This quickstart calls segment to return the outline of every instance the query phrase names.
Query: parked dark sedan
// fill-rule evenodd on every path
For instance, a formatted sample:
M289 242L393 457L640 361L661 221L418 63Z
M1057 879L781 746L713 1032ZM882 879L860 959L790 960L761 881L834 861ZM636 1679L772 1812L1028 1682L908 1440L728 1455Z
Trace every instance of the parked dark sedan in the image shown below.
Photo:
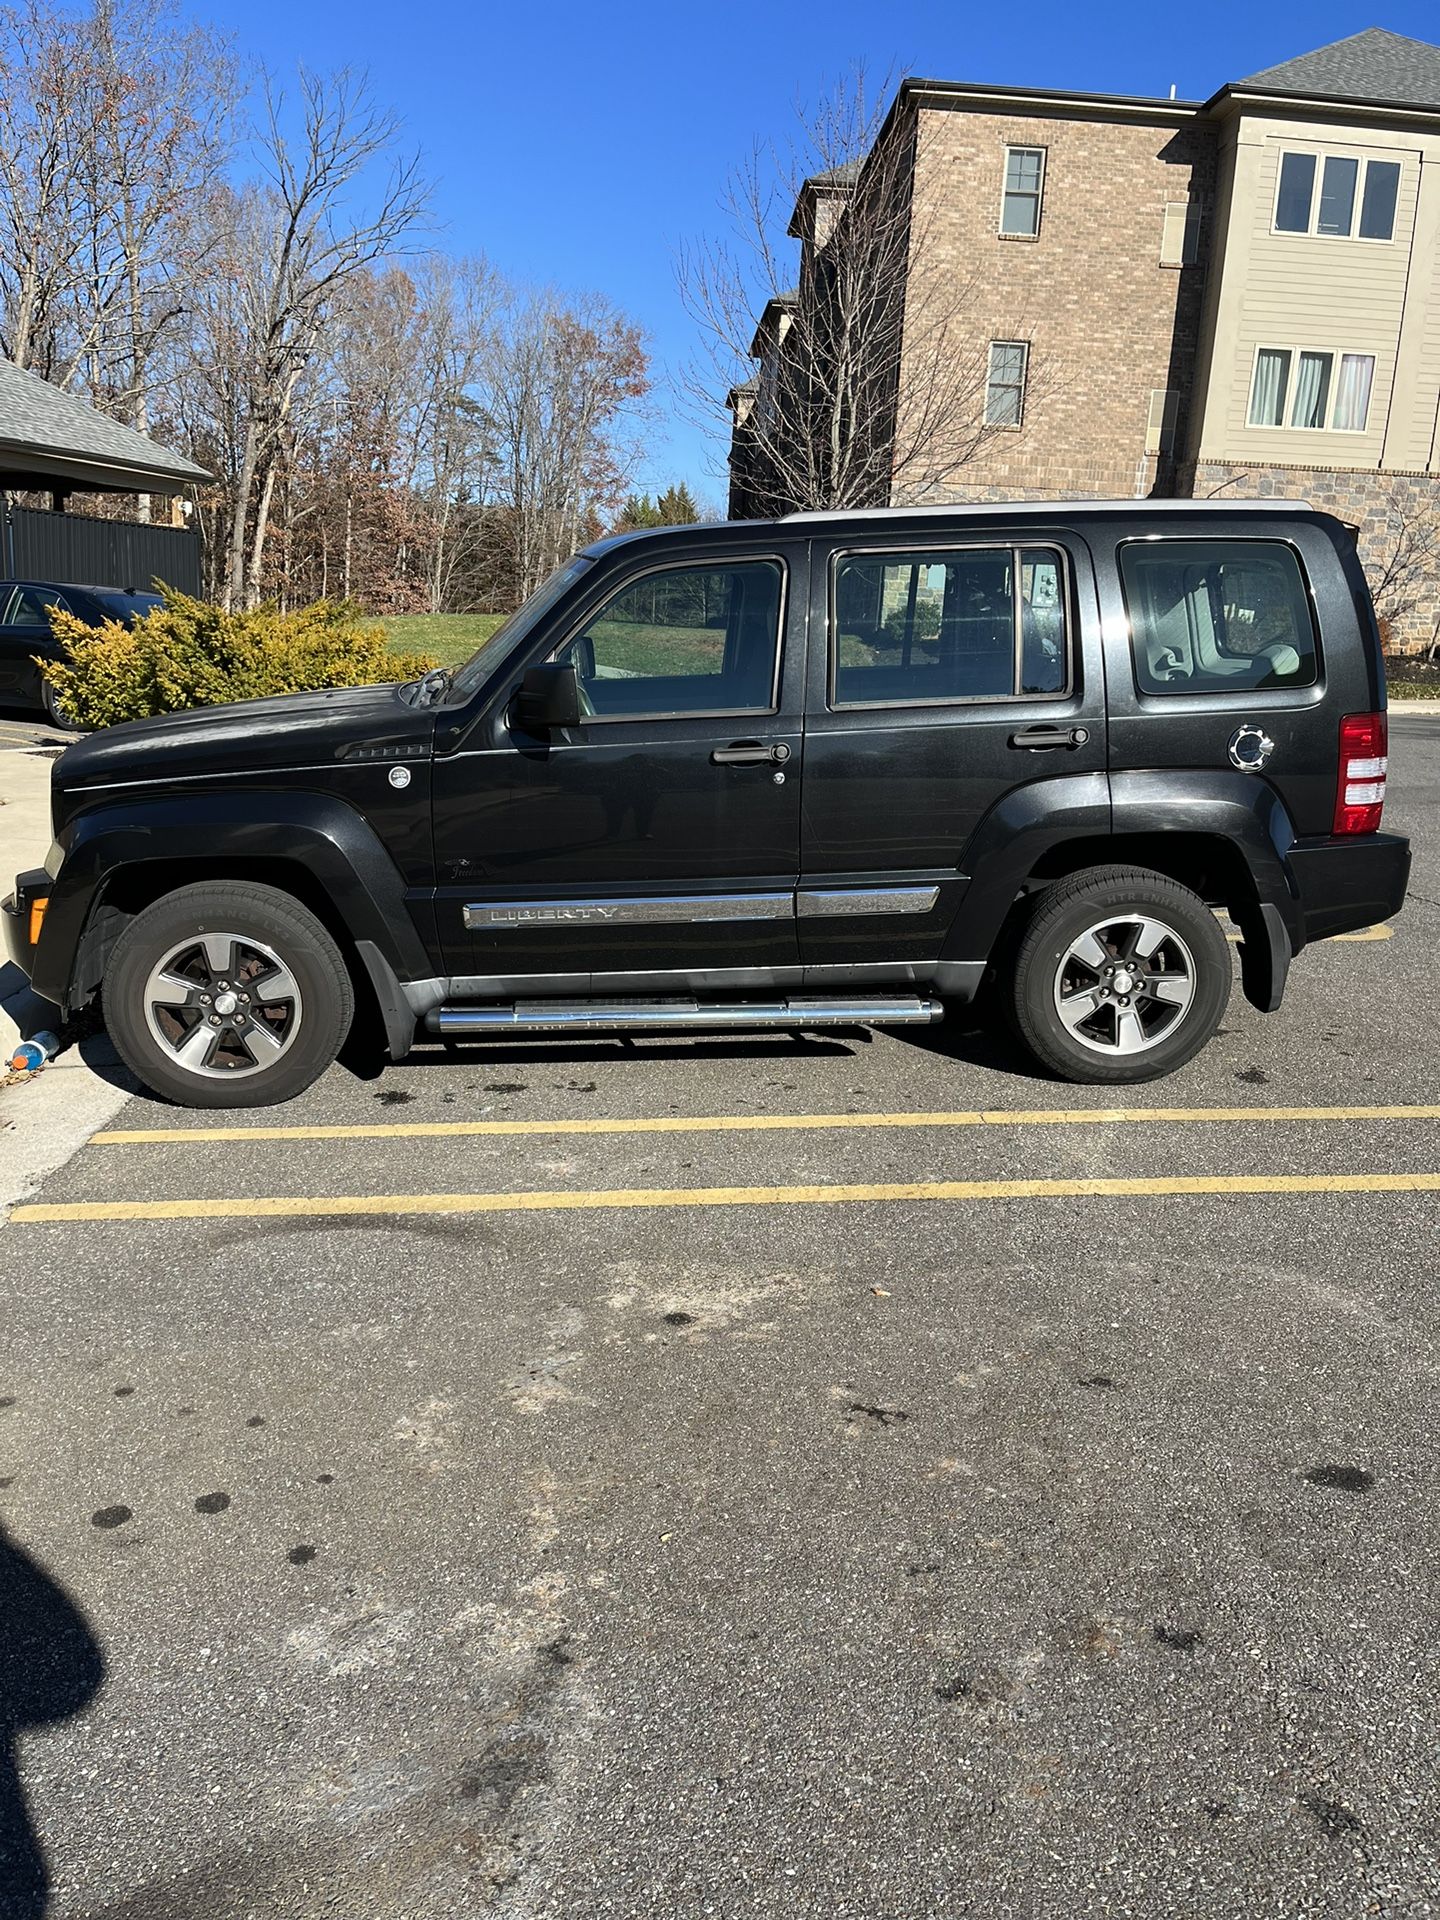
M40 707L56 725L68 724L36 662L36 657L60 658L61 645L51 631L50 609L58 606L95 626L107 619L128 621L161 604L158 594L117 588L53 583L0 581L0 705Z

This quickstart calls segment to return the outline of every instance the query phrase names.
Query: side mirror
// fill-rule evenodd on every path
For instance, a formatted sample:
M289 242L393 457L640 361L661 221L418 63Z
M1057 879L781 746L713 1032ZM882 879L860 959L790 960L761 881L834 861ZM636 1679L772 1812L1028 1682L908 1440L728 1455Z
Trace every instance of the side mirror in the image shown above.
M521 728L532 734L542 734L552 730L577 727L582 719L577 673L574 663L534 665L525 672L516 700L516 717Z

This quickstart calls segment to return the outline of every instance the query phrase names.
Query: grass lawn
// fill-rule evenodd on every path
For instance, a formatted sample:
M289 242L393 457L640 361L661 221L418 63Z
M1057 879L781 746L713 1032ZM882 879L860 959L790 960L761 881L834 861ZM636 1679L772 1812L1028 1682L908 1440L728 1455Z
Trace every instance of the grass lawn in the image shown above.
M490 637L508 616L500 613L473 614L389 616L380 621L394 647L399 651L428 654L444 667L462 664L484 641Z

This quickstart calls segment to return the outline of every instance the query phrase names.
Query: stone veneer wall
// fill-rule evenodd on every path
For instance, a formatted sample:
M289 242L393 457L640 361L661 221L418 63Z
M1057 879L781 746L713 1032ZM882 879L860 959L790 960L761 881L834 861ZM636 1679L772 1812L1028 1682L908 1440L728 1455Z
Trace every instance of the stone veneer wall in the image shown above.
M1394 509L1440 521L1440 475L1282 467L1245 467L1204 461L1181 474L1179 490L1198 499L1212 497L1227 499L1301 499L1358 527L1357 549L1372 583L1388 561L1398 534ZM1413 606L1399 621L1391 621L1386 643L1395 651L1410 651L1429 646L1440 629L1440 565L1439 561Z

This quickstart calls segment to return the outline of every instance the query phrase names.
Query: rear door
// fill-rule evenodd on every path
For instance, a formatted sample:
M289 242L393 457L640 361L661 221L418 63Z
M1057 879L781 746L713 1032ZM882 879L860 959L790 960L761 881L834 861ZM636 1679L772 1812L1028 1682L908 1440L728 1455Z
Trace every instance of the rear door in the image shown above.
M1106 763L1104 687L1089 550L1074 532L997 524L981 536L923 541L898 529L836 551L817 541L812 552L811 632L798 923L802 958L808 964L853 967L937 958L963 895L962 855L978 823L1012 788L1056 776L1103 773Z

